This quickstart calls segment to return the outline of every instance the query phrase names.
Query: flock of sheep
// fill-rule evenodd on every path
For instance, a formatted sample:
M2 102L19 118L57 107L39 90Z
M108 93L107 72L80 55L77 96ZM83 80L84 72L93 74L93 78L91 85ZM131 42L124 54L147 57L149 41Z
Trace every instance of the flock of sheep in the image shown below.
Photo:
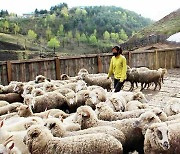
M122 154L134 153L147 154L179 154L180 150L180 98L175 98L169 101L164 108L160 108L150 105L144 94L141 92L122 91L115 93L112 90L112 79L107 79L107 74L103 73L95 74L89 74L86 69L81 69L76 77L70 77L64 73L61 77L61 80L51 80L41 75L36 76L35 80L27 82L19 82L13 81L7 86L0 85L0 154L65 154L63 153L72 154ZM130 90L133 90L134 84L141 83L141 91L147 86L149 87L155 84L155 90L158 84L160 88L167 69L150 70L147 68L143 67L141 68L128 68L127 75L127 81L131 81L131 86Z

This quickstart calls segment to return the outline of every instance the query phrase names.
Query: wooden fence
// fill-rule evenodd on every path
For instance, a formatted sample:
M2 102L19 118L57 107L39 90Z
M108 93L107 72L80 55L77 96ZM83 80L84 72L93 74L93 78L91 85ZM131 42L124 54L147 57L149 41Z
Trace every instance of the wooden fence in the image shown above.
M11 81L20 81L24 82L34 80L37 75L44 75L49 78L54 79L60 79L60 75L64 73L70 76L75 76L81 68L85 68L91 73L108 72L109 65L112 54L108 53L109 54L93 54L78 56L65 57L53 58L43 59L33 60L35 59L19 61L15 60L12 61L0 62L0 84L7 85ZM127 64L132 67L138 67L145 66L152 69L156 69L160 67L167 68L167 69L172 68L180 67L180 48L174 48L172 49L168 49L149 51L129 52L125 52L124 55L127 60Z

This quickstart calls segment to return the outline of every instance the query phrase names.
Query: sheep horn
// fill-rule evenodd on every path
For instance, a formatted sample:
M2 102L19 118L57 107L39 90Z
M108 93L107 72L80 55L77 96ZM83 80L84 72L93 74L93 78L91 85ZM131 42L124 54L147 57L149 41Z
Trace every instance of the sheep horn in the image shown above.
M14 141L12 139L7 141L4 143L4 146L8 146L6 145L11 142L12 141Z
M5 142L12 138L14 136L12 135L6 139Z
M50 110L49 110L45 118L48 119L50 112Z

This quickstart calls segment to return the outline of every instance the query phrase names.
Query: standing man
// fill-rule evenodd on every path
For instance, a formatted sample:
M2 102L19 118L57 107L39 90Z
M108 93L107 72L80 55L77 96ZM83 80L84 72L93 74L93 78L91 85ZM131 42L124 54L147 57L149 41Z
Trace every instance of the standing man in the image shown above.
M127 66L126 62L126 58L122 55L122 51L121 47L117 46L116 46L112 48L113 57L111 59L108 75L108 79L113 73L114 77L114 85L115 91L113 92L119 92L121 90L126 78Z

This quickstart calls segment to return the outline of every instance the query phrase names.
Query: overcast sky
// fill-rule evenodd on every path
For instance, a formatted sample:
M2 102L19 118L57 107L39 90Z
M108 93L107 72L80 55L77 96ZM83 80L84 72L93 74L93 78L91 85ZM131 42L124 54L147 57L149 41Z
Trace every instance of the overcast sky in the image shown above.
M69 7L80 6L93 6L97 5L98 6L102 5L109 6L119 6L125 9L127 9L135 12L142 15L144 17L150 18L154 20L158 20L169 14L171 12L177 10L180 6L180 0L0 0L0 10L8 10L9 13L13 12L18 14L20 15L24 13L35 12L33 11L37 8L38 10L42 9L46 9L49 10L51 6L53 6L64 2L68 4Z

